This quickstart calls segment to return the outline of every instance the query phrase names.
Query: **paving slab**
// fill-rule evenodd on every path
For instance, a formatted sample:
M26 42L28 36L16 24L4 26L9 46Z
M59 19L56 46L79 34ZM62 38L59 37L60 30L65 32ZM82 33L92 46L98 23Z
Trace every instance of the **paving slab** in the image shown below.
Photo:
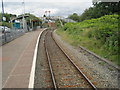
M27 87L29 83L28 80L29 82L29 75L25 75L27 74L23 75L19 75L11 76L10 77L6 83L5 87L3 88L27 88Z
M2 48L2 59L1 58L0 62L2 61L2 87L5 88L28 88L29 81L31 69L33 60L34 50L36 45L37 39L41 31L43 31L43 29L39 29L41 30L37 30L35 31L29 32L18 38L14 40L9 43L6 44L1 47L0 48Z

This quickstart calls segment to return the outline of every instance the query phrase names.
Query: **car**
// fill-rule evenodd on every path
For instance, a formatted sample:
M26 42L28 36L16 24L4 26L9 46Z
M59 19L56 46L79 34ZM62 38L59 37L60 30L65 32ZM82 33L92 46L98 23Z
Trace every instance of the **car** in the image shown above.
M3 26L0 26L0 32L3 32L4 28Z
M9 28L5 26L0 26L0 32L10 32L10 28Z
M10 32L10 28L9 28L5 26L5 32Z

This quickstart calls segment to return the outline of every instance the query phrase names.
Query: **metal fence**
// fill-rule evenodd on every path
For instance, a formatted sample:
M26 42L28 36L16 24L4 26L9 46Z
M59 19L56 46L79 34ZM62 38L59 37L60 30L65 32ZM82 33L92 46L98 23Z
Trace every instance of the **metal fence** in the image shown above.
M40 26L37 26L33 28L29 28L29 30L27 29L11 29L11 30L4 33L0 32L0 46L1 46L19 37L23 35L24 33L36 30L36 29L40 29Z
M17 30L11 30L8 32L3 32L5 33L0 32L0 46L9 42L21 36L26 32L27 32L27 31L23 29L19 29Z

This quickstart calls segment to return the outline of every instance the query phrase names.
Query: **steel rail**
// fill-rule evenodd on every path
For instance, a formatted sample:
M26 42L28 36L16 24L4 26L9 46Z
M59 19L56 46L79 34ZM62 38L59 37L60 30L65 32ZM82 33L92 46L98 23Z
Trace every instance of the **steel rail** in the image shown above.
M65 55L70 61L74 66L80 73L87 81L90 85L90 87L91 85L94 90L99 90L97 88L87 77L80 69L73 61L67 54L60 46L56 41L53 36L52 32L51 31L51 36L53 40L54 40L56 44L60 49L63 53L64 55L65 53Z
M57 90L58 87L57 86L56 79L55 81L55 76L53 72L51 61L47 47L45 43L46 34L48 33L48 32L45 34L44 43L45 51L46 53L49 66L51 75L52 80L54 88L56 89L54 90Z

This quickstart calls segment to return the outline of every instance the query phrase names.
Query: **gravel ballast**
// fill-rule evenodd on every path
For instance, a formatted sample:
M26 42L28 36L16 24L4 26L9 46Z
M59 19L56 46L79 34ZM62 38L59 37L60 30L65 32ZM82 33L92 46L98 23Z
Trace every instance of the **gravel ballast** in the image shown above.
M49 31L46 36L45 42L46 46L47 49L49 54L52 67L56 82L58 88L93 88L87 81L73 65L63 52L61 50L54 41L51 36L51 32Z
M36 64L35 76L34 83L35 81L34 86L34 88L52 88L53 87L50 73L48 64L46 55L44 45L44 38L47 31L44 31L40 39L38 49L37 57Z
M76 47L72 46L64 41L64 40L54 32L53 35L58 44L63 48L66 52L73 60L78 66L86 75L94 84L94 86L95 84L97 88L120 88L119 85L119 80L118 76L119 74L119 70L116 68L112 66L100 59L91 54L90 54L86 51L79 47Z

